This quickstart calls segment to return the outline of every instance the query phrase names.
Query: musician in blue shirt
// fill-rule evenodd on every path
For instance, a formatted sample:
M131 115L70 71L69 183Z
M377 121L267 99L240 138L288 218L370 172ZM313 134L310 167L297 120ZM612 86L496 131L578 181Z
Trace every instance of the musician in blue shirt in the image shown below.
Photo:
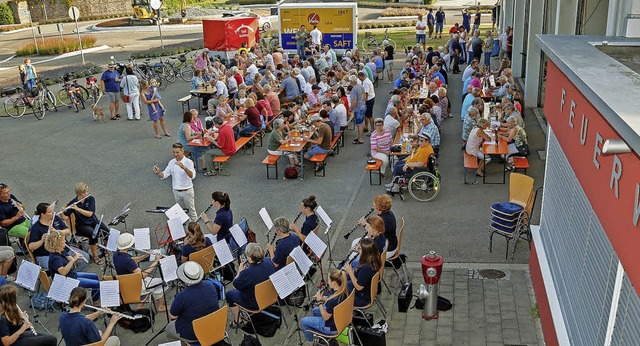
M183 263L189 260L189 257L191 254L209 247L213 245L210 239L204 236L199 224L191 221L188 225L187 230L186 237L182 248L181 261Z
M245 253L247 260L240 265L238 272L233 282L234 289L229 290L226 294L226 299L230 309L234 317L234 321L230 324L232 328L238 328L238 317L240 308L238 305L248 309L257 309L258 307L255 297L255 289L256 285L269 279L269 276L275 272L276 270L271 259L265 257L265 252L259 244L255 243L249 243L246 248Z
M313 336L311 330L327 335L337 334L338 332L333 316L335 307L346 299L348 295L347 284L347 277L346 273L337 269L332 269L328 276L328 284L330 289L333 290L333 294L329 295L329 292L323 292L329 296L324 296L322 291L318 291L314 298L324 303L313 309L313 315L302 318L301 322L301 327L307 341L313 342Z
M71 292L69 302L70 312L63 312L60 316L60 330L66 346L80 346L95 343L101 341L106 346L116 346L120 345L119 337L110 335L117 322L121 318L121 314L113 314L102 336L93 321L105 313L101 311L97 311L86 316L81 313L81 311L85 305L87 296L85 289L80 287L75 287Z
M192 326L193 321L219 310L218 293L213 283L207 279L203 281L204 275L204 270L197 262L189 261L180 266L177 271L178 277L182 283L186 285L185 289L177 294L170 308L170 316L173 320L167 325L165 336L171 341L176 341L181 340L190 344L198 342Z
M92 259L95 264L101 265L102 261L99 259L97 249L98 233L94 235L94 231L99 222L100 223L98 232L102 231L104 235L109 233L108 227L97 218L95 214L96 207L95 198L89 195L89 188L87 184L83 182L78 182L75 187L76 197L71 200L68 204L69 208L63 213L65 221L69 224L69 215L75 214L75 227L76 235L88 238L92 256Z
M278 237L282 238L275 244L270 243L267 248L271 258L273 259L273 263L277 271L286 265L287 258L294 248L300 245L300 240L296 234L290 231L289 227L289 223L287 219L283 217L278 217L274 222L273 230Z
M382 265L380 254L376 245L372 239L363 239L360 243L360 257L358 266L354 269L350 265L346 265L342 268L346 271L349 280L348 285L349 291L356 289L354 307L363 307L371 303L371 284L373 277L380 269Z
M25 218L25 208L19 200L15 196L11 194L11 191L8 185L0 183L0 227L7 228L9 236L15 237L24 238L28 232L30 226L30 222L26 216Z
M294 223L290 224L291 229L298 237L303 243L308 234L316 229L318 225L318 217L315 213L315 210L317 207L316 197L312 195L307 198L303 199L301 204L300 211L306 217L301 229Z

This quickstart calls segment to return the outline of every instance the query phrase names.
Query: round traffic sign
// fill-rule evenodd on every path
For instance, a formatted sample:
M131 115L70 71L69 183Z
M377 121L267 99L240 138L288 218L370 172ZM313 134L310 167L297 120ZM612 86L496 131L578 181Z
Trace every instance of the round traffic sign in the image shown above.
M151 0L150 3L151 8L155 10L161 9L160 8L162 4L161 0Z
M75 6L71 6L68 11L68 14L71 19L76 20L79 18L80 14L79 8Z

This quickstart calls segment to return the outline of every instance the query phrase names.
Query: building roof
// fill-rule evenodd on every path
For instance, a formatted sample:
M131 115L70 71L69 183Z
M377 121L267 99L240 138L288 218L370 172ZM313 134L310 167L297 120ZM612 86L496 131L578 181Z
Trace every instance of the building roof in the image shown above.
M632 46L640 46L640 40L621 37L544 35L536 35L537 39L545 53L572 82L602 115L635 153L640 155L640 92L640 75L617 60L595 47L601 45Z

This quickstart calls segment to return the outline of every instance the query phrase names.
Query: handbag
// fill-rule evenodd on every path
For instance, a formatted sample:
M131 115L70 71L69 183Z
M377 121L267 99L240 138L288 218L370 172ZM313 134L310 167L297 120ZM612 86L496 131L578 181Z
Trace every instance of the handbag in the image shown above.
M129 103L130 101L130 96L123 93L121 96L122 101L126 103ZM127 90L128 94L129 93L128 80L127 76L125 76L125 82Z

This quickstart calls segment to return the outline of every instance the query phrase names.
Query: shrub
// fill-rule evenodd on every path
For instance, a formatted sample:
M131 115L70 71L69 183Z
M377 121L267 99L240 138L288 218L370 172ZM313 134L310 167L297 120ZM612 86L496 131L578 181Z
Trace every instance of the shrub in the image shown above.
M15 24L15 21L11 9L8 4L4 3L0 3L0 25L6 25Z
M263 4L275 4L278 2L275 0L239 0L238 3L240 5L244 5Z
M408 16L416 16L420 14L425 15L426 15L427 11L428 10L423 9L411 8L403 7L405 8L387 8L382 12L381 16L384 17Z
M38 53L36 53L36 48L33 42L28 43L19 48L16 52L16 56L21 56L38 54L39 55L56 55L76 51L80 49L79 43L76 36L71 37L65 37L61 39L57 37L53 37L45 38L44 43L39 40L38 47ZM96 42L95 36L91 35L81 35L82 45L84 49L94 47Z

